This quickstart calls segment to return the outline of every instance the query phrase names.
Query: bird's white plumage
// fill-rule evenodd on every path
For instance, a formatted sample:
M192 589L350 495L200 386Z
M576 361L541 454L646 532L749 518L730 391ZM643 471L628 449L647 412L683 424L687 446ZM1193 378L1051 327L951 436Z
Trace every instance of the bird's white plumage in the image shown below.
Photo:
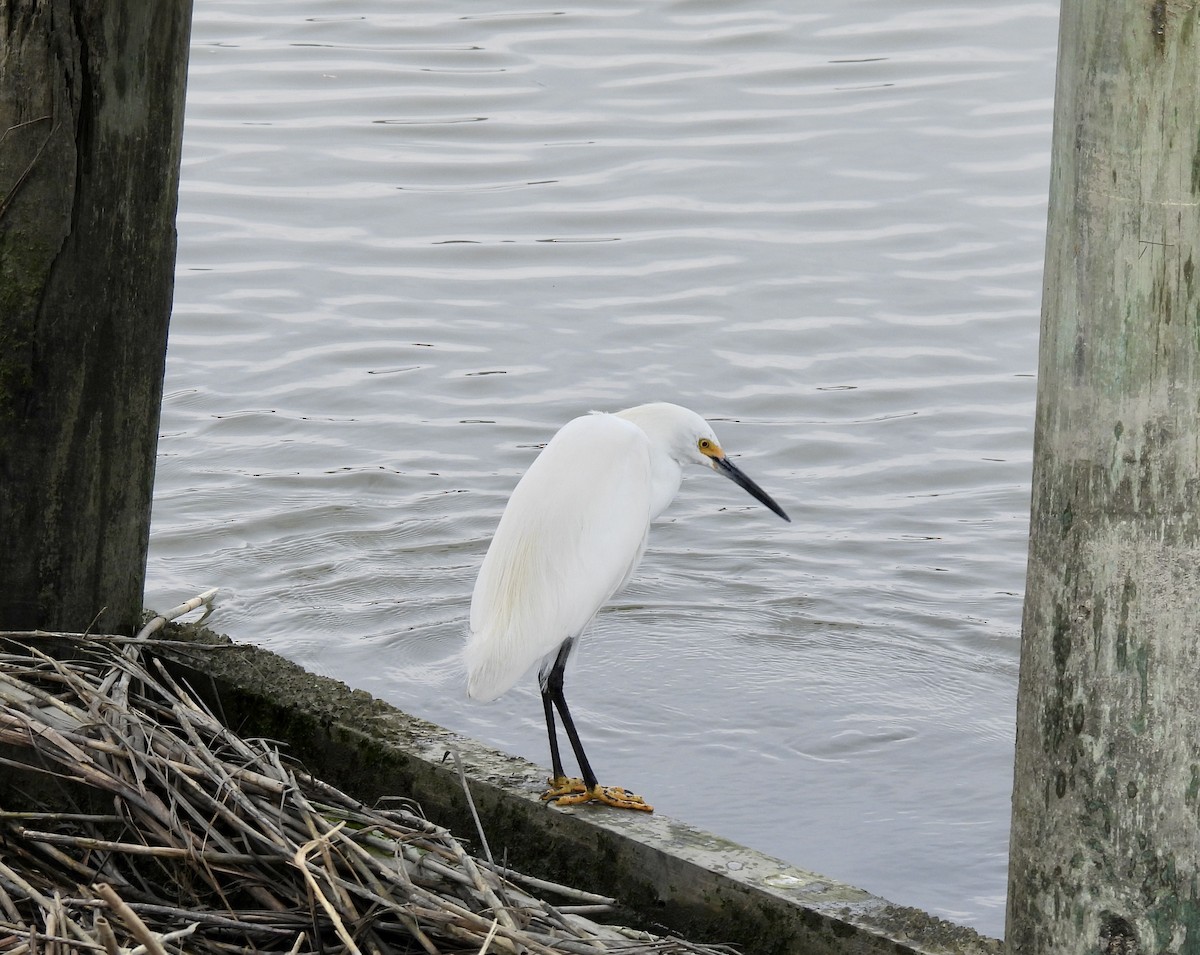
M601 787L583 749L563 692L564 667L573 644L600 608L630 577L644 552L650 523L669 505L680 488L684 464L707 466L731 480L786 521L790 518L772 498L728 459L707 422L694 412L672 403L651 403L612 414L596 414L571 420L553 437L514 489L481 567L472 598L469 636L465 652L469 695L484 702L500 696L541 659L541 691L546 717L553 775L544 798L565 806L595 801L619 808L652 811L644 799L619 787ZM563 725L580 768L580 780L566 777L557 738L557 721Z
M499 697L538 661L555 652L564 641L579 635L599 609L628 579L643 553L649 524L679 487L680 469L638 424L617 415L595 413L569 421L546 446L513 491L481 568L472 599L469 637L465 652L470 696L485 701Z

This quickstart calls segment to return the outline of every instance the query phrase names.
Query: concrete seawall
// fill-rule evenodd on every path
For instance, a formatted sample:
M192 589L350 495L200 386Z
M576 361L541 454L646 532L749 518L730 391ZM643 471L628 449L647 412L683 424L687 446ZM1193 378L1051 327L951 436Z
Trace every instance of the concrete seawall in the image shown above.
M452 753L458 753L493 856L529 874L617 898L627 910L628 921L698 941L730 943L755 955L866 955L870 953L913 953L917 955L998 955L1002 944L921 911L893 905L862 890L795 867L670 818L594 807L554 809L540 801L546 770L409 715L361 691L311 673L268 651L238 643L202 628L172 626L166 639L187 642L158 652L239 734L276 739L312 772L366 802L390 795L416 801L426 816L474 845L479 841Z

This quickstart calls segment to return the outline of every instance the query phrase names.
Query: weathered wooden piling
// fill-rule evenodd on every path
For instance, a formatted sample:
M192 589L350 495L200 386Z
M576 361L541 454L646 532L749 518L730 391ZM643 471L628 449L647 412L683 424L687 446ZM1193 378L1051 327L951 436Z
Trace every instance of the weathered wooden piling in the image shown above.
M1063 0L1061 18L1035 443L1031 539L1023 626L1006 944L1012 954L1200 952L1200 275L1200 5L1182 0Z
M77 2L65 0L0 0L0 627L83 630L93 626L130 633L140 620L175 254L175 217L192 0Z

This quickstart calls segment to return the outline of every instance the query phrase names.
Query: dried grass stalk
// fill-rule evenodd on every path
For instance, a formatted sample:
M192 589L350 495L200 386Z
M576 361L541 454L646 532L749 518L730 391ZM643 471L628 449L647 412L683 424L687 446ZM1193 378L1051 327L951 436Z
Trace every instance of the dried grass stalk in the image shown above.
M147 653L144 639L79 638L69 660L39 650L36 637L4 639L0 659L0 764L21 768L26 785L62 791L73 811L55 813L21 795L18 782L0 791L0 884L0 938L8 952L191 953L219 955L240 951L308 953L493 953L665 955L727 952L592 922L581 915L605 910L612 900L526 877L475 858L447 831L406 808L370 808L289 763L268 743L234 735ZM212 602L210 593L183 607Z

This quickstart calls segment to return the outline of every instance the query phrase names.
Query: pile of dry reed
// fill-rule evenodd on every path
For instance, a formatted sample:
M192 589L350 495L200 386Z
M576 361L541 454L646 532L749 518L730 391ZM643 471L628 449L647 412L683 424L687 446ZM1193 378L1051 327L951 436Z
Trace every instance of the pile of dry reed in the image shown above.
M91 638L77 641L73 653L50 656L33 640L5 642L0 658L0 761L9 781L0 787L0 953L102 952L106 953L355 952L670 953L719 951L594 923L587 917L607 908L611 900L529 879L472 857L455 837L399 801L384 808L369 807L304 772L266 741L241 738L223 725L144 648L147 642ZM69 800L66 813L30 808L33 788Z

